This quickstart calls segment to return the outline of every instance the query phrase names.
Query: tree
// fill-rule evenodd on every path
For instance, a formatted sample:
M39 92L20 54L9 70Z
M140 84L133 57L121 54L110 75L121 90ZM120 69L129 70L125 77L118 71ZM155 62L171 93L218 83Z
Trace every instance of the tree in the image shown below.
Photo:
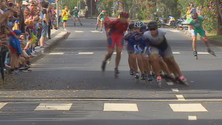
M222 0L217 0L218 5L217 3L218 18L218 29L217 33L218 35L222 35Z

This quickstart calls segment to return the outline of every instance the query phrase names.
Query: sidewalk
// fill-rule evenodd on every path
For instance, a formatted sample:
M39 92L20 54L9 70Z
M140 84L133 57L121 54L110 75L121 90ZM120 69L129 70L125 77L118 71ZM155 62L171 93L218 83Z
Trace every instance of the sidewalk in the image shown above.
M50 50L51 50L60 42L64 40L69 36L70 32L69 31L65 31L62 29L58 29L60 30L52 30L51 33L51 39L47 39L46 42L49 46L49 47L42 48L38 47L37 46L35 51L36 51L35 55L37 56L31 58L30 60L31 62L32 63L43 57L45 54L46 53L50 52Z

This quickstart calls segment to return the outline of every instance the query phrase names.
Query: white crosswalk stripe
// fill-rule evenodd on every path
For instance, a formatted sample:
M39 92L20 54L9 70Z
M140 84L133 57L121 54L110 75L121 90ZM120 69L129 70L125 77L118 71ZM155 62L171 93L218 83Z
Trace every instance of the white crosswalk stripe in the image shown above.
M72 105L72 103L40 103L40 105L36 107L35 111L36 110L70 110L70 109Z
M174 112L207 112L207 109L206 108L201 105L203 104L197 103L193 103L189 104L169 104L171 108Z
M133 103L132 104L128 103L105 103L104 106L104 110L102 111L138 111L138 109L137 104Z
M8 104L6 103L0 103L0 109L1 109L6 105Z

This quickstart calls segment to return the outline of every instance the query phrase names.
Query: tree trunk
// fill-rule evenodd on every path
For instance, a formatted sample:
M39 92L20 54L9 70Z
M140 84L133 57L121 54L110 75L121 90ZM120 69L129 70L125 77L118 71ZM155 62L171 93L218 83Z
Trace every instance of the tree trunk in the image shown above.
M95 0L87 0L87 3L89 11L88 10L89 16L91 16L92 17L97 15L98 13L97 6Z
M218 17L218 29L217 33L218 35L222 35L222 0L219 0L217 1L218 5L217 3Z

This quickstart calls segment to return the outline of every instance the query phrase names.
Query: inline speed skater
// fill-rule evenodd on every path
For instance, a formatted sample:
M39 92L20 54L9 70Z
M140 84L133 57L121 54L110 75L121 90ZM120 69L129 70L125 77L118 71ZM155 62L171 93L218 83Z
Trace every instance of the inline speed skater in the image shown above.
M144 34L144 39L147 41L148 45L150 51L149 56L151 63L152 66L156 76L157 76L157 81L160 87L162 86L161 82L162 78L160 74L161 69L159 61L160 61L160 57L159 56L161 51L161 55L169 68L174 74L179 83L181 83L187 85L186 79L182 74L179 67L174 58L171 48L168 43L165 36L166 32L160 29L158 29L158 25L156 21L153 21L149 23L148 26L149 31L146 31Z
M96 29L97 30L100 24L101 31L102 33L104 25L103 20L104 22L106 10L102 10L102 12L97 16L97 20Z
M144 24L143 22L137 21L139 22L135 22L132 26L132 23L129 28L130 28L130 33L128 33L125 37L126 42L127 40L127 48L126 46L129 56L129 63L131 70L130 69L130 74L134 74L136 79L139 81L139 73L137 68L138 66L141 72L141 80L146 80L146 76L144 67L144 63L142 55L143 51L143 48L140 46L143 39L140 39L143 37L141 31L140 33L140 29Z
M118 69L121 57L121 55L124 43L124 35L129 25L128 19L129 17L129 13L127 12L122 12L120 13L121 17L120 18L115 20L111 20L108 24L109 29L108 34L108 40L107 38L108 46L108 53L106 55L104 60L103 60L101 68L102 68L102 71L105 71L106 64L108 59L110 59L114 51L115 46L116 48L116 52L115 69L115 74L119 74L119 70Z
M191 27L194 29L192 33L193 40L192 45L193 51L193 55L194 55L196 59L198 59L197 46L196 47L197 38L197 34L199 34L204 42L206 47L207 47L207 52L214 56L216 56L214 52L210 49L209 42L206 35L205 31L202 26L203 20L204 22L204 17L198 16L197 14L193 14L192 16L192 20L191 18L187 23L187 25L193 26Z
M80 11L76 5L72 11L73 11L73 14L74 26L76 26L76 20L78 19L79 22L82 27L81 19L80 21L79 11Z

